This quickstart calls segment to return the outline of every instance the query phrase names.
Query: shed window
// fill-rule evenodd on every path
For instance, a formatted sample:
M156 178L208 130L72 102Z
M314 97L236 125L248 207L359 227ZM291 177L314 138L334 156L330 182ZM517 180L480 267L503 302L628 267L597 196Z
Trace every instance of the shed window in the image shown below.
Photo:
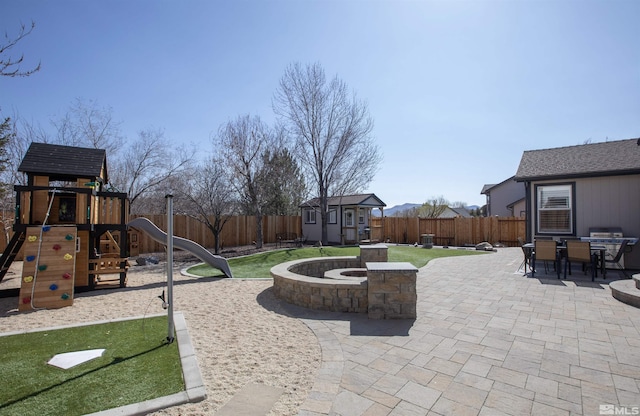
M573 221L574 217L573 210L573 185L551 185L545 186L539 185L537 188L537 233L573 234Z
M328 212L328 223L332 224L336 224L337 222L337 213L336 209L330 209Z
M304 219L306 224L315 224L316 222L316 213L314 209L306 209L304 212Z

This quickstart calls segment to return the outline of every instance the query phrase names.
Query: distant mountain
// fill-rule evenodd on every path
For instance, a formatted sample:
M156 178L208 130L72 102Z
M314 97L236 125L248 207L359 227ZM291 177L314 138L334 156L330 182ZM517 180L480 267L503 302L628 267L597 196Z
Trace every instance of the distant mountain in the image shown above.
M405 203L401 205L397 205L391 208L385 209L384 210L384 215L387 216L392 216L397 213L401 212L414 208L422 206L422 204L406 203ZM371 215L375 216L380 217L381 215L380 211L378 210L373 210Z
M401 205L397 205L387 209L384 209L384 216L392 216L397 213L422 206L422 204L406 203ZM464 207L470 212L473 210L477 210L480 206L474 205ZM380 217L381 215L380 211L376 209L372 210L372 215L376 217Z

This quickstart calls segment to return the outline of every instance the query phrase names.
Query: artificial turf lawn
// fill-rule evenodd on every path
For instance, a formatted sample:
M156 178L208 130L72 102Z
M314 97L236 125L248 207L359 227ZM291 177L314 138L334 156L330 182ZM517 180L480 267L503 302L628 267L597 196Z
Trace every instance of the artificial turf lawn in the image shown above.
M266 278L271 277L270 270L273 266L285 262L307 258L329 256L356 256L360 254L360 247L340 247L328 246L321 249L316 247L296 248L263 252L248 256L232 258L228 260L229 265L234 278ZM435 258L454 256L480 254L485 252L467 250L445 249L426 249L419 246L388 246L388 262L409 262L419 269ZM200 264L188 269L189 273L200 276L219 276L223 275L220 271L206 264Z
M82 415L177 393L185 389L177 343L166 344L168 324L166 316L156 317L6 336L0 337L0 349L2 356L0 366L3 382L0 391L0 415ZM101 357L65 370L46 364L56 354L104 347L105 351Z

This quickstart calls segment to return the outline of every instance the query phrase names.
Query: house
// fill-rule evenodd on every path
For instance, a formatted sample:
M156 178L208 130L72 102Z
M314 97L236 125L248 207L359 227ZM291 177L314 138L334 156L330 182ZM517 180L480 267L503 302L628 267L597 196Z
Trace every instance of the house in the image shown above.
M461 217L468 218L472 217L468 210L466 208L462 207L451 207L447 206L443 212L437 217L440 218L452 218Z
M625 237L640 237L640 139L621 140L547 149L524 151L514 180L524 184L525 190L527 228L526 237L529 242L539 236L558 238L589 236L591 229L620 227ZM640 269L640 246L636 245L631 252L625 255L625 266L630 268Z
M521 182L517 182L513 176L497 184L486 184L480 193L486 195L487 216L514 217L520 217L524 216L525 206L525 185Z
M371 222L372 210L376 208L382 210L387 205L373 193L363 194L336 196L328 198L327 226L328 244L356 244L382 238L382 230L372 229ZM309 241L322 241L322 229L320 211L320 198L315 198L300 204L302 219L302 231L305 238Z

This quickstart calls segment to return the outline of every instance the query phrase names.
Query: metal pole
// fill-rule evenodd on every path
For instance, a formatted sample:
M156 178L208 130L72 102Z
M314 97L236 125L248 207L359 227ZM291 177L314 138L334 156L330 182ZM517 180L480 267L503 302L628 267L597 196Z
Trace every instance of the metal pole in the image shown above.
M173 314L173 199L173 195L168 194L164 197L167 199L167 245L166 243L167 251L167 292L168 314L168 329L167 342L171 344L174 340L174 334L175 332Z

